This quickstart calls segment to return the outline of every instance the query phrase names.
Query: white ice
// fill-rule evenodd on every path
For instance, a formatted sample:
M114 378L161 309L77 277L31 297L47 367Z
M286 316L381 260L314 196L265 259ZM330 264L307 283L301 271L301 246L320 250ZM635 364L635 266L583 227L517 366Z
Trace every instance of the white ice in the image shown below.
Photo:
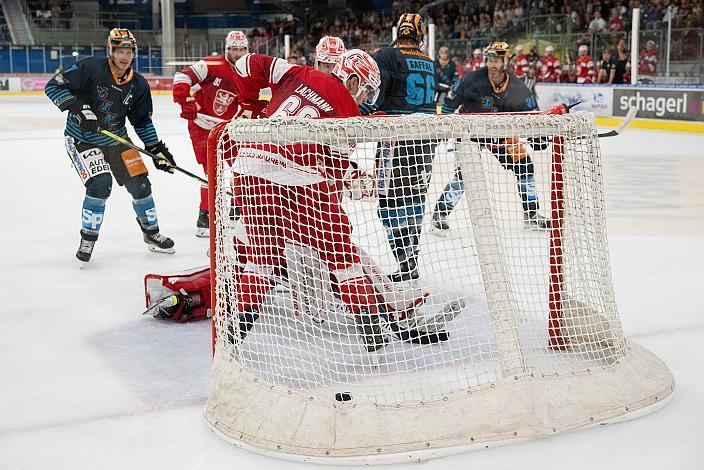
M207 240L194 238L198 185L184 176L150 172L162 230L176 241L177 254L170 256L146 252L125 190L114 185L100 239L88 269L79 270L74 254L78 245L83 188L68 161L62 139L64 117L44 96L0 96L0 202L2 208L0 306L0 469L120 469L311 468L249 453L225 443L210 432L201 415L207 394L210 359L210 323L177 325L143 317L143 275L152 272L171 272L206 264ZM677 385L674 398L667 407L635 421L430 461L421 465L427 469L493 468L648 469L704 469L704 319L701 305L704 271L704 137L666 132L628 130L622 137L603 140L610 253L618 306L627 336L655 352L673 371ZM198 173L185 126L169 96L155 97L155 127L183 167Z

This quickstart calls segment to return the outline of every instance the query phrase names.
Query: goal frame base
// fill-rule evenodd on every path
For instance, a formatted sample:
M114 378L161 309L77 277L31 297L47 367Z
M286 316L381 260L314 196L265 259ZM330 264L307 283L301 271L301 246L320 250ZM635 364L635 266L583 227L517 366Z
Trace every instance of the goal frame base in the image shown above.
M665 364L650 351L629 340L627 355L610 366L575 373L543 375L527 374L508 377L487 386L473 388L431 403L416 402L388 405L360 402L325 402L284 387L267 384L250 376L234 362L222 360L225 369L236 367L239 371L226 370L219 371L239 379L214 385L203 415L215 434L238 447L264 455L290 461L337 465L371 465L420 461L629 420L651 413L666 405L673 396L674 378ZM567 406L561 401L569 392L573 404ZM353 442L362 443L356 446L344 445ZM399 422L404 422L407 426L399 428ZM276 410L284 412L276 416Z

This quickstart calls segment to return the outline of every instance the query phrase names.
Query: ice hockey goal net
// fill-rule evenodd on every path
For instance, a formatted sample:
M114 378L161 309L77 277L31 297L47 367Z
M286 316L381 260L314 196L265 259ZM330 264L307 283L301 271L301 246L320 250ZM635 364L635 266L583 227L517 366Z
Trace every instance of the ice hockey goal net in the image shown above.
M205 416L215 433L240 446L285 458L336 463L417 460L513 440L541 437L592 425L615 422L649 412L667 401L675 387L671 373L657 357L624 337L615 302L608 257L601 153L593 116L584 112L565 115L491 115L411 116L317 120L237 120L218 127L210 137L211 252L214 289L214 367ZM427 295L416 316L425 320L445 311L442 341L425 345L406 341L393 328L391 316L381 308L381 327L386 343L373 352L365 344L359 322L340 298L330 266L298 235L276 242L290 249L279 253L276 268L247 265L247 269L270 269L273 285L257 310L259 317L242 340L240 300L241 243L249 243L249 253L268 249L247 238L248 232L271 232L291 221L270 219L256 227L245 227L251 199L232 197L240 193L232 166L242 148L267 148L270 153L258 163L258 175L265 180L269 170L284 187L291 165L276 156L298 144L350 158L371 176L361 185L368 197L353 199L345 181L334 181L352 228L351 239L392 295ZM420 175L429 188L418 209L396 206L393 215L381 210L379 193L388 197L389 174L409 175L419 162L433 163ZM412 212L422 229L418 241L418 280L393 283L386 277L399 268L388 239L398 235ZM524 164L527 156L533 161L532 198L541 204L537 212L550 221L549 229L535 230L525 220L526 182L510 164ZM453 199L457 204L446 220L450 230L438 230L431 216L447 183L460 171L464 186L463 198L455 180Z

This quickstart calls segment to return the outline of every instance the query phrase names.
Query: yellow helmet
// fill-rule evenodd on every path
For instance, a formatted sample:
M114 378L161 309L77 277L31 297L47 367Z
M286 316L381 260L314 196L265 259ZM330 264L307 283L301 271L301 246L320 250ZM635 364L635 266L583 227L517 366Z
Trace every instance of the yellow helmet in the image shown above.
M107 40L107 44L111 51L115 48L132 48L136 53L137 47L137 43L135 38L131 31L125 28L115 28L110 31L109 36Z
M484 59L492 57L508 58L510 52L508 44L505 42L493 42L488 45L484 50Z
M423 42L426 32L426 28L421 15L413 13L403 13L397 23L397 37L400 39L411 39L415 41L419 44Z

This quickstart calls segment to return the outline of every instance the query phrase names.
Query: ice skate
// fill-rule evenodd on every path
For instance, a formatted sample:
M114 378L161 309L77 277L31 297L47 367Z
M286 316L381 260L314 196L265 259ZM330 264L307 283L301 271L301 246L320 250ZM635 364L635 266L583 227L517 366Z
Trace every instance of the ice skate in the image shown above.
M413 281L419 279L419 272L416 263L414 259L409 259L399 264L399 270L389 276L392 282L396 283L401 282Z
M536 212L524 212L524 229L529 230L549 230L551 227L551 221L545 217L540 215Z
M96 240L88 240L81 238L81 240L78 251L76 253L76 258L83 263L86 263L90 261Z
M143 234L144 240L147 245L149 251L160 253L171 254L175 253L174 244L173 240L160 234L157 232L152 234L146 233Z
M378 314L373 314L366 308L362 308L355 317L355 321L359 332L359 337L371 360L373 365L377 365L379 361L379 356L378 351L384 347L386 342L380 323L380 318Z
M199 213L196 225L196 237L205 238L209 238L209 214L207 210L200 210Z
M439 211L434 211L432 215L432 223L435 230L442 231L447 231L451 229L447 220L447 216Z

